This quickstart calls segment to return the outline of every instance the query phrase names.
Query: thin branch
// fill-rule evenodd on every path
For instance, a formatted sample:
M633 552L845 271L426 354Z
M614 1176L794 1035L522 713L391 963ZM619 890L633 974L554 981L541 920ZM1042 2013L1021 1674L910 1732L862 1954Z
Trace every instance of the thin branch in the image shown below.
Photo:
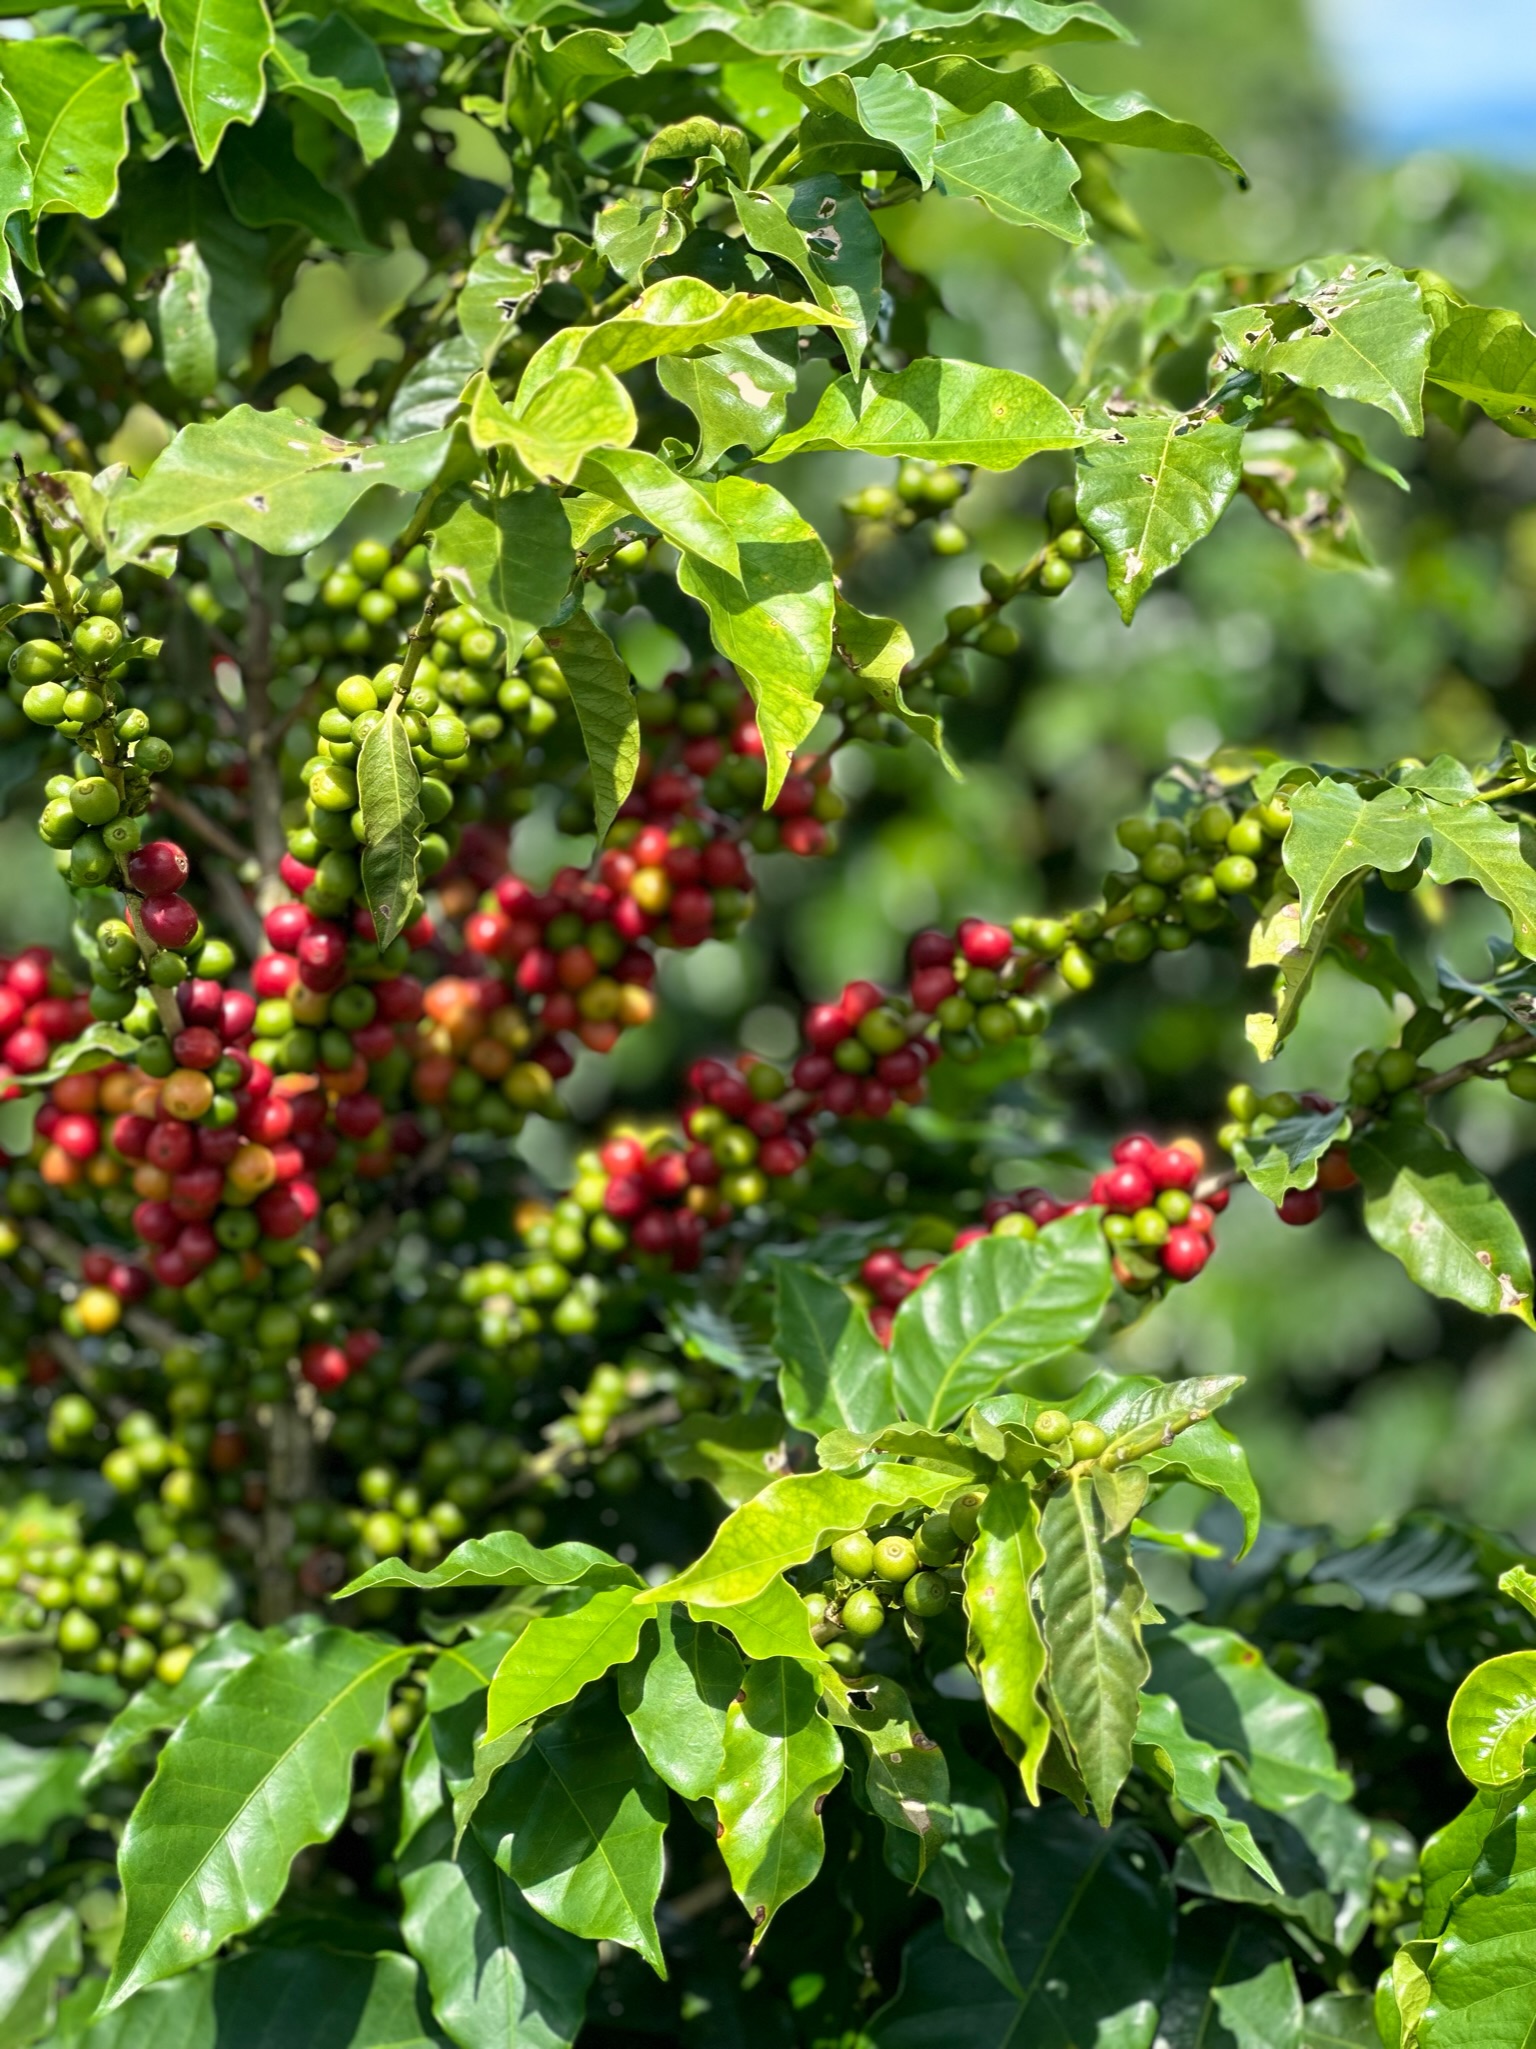
M250 859L250 851L222 826L193 801L161 782L153 786L153 803L185 824L238 868L245 866Z

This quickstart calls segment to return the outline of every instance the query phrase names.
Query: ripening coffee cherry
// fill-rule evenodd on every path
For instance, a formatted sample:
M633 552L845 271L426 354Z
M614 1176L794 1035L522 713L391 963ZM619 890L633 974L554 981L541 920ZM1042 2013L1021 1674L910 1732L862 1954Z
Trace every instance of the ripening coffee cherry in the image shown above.
M867 1578L874 1568L874 1545L867 1532L859 1531L835 1541L829 1549L834 1566L854 1580Z
M1299 1226L1310 1224L1316 1220L1322 1211L1324 1200L1321 1190L1315 1187L1310 1189L1290 1189L1276 1211L1280 1221L1288 1225Z
M1081 1420L1072 1425L1070 1433L1070 1446L1075 1458L1080 1460L1096 1458L1106 1449L1109 1441L1107 1433L1097 1424L1087 1420Z
M72 640L75 651L81 661L91 666L107 659L119 649L124 637L121 626L113 619L102 617L87 617L73 631Z
M892 1535L881 1539L873 1547L874 1572L882 1579L897 1583L907 1581L919 1568L918 1554L911 1540L904 1536Z
M128 880L133 890L148 898L168 897L177 893L190 877L190 864L184 851L176 844L167 840L153 840L140 847L129 859L127 865Z
M858 1588L842 1604L840 1619L843 1627L851 1636L862 1639L872 1638L885 1624L885 1610L879 1595L871 1588Z
M29 686L22 700L22 709L26 717L37 725L57 726L65 717L66 690L62 684L54 681L46 681Z
M924 1566L941 1566L949 1564L957 1556L960 1546L946 1512L938 1511L925 1519L916 1532L913 1541L918 1558Z

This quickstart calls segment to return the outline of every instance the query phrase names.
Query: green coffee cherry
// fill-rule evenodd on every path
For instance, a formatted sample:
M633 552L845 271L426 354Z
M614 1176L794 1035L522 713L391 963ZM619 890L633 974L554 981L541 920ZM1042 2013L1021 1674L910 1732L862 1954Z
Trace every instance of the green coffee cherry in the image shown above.
M885 1624L885 1611L879 1595L871 1588L859 1588L849 1595L842 1605L840 1618L843 1627L853 1638L868 1639L878 1633Z
M902 1593L903 1605L908 1612L920 1618L933 1618L943 1613L949 1604L949 1587L940 1574L932 1571L920 1571L906 1581Z
M874 1568L874 1544L866 1531L852 1533L834 1542L829 1550L834 1566L854 1580L867 1578Z
M919 1567L918 1554L911 1540L904 1536L892 1535L881 1539L873 1546L873 1564L875 1573L884 1580L899 1583L909 1580Z

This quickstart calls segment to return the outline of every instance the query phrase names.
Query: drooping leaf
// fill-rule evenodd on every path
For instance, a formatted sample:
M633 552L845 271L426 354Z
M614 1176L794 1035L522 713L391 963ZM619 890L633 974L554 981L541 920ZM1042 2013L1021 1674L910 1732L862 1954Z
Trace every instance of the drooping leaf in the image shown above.
M1283 305L1241 307L1216 317L1216 327L1231 361L1269 373L1280 373L1298 385L1382 408L1411 436L1423 433L1422 395L1433 328L1419 286L1400 270L1376 257L1333 257L1302 266Z
M1336 1803L1348 1800L1352 1784L1337 1765L1321 1704L1312 1696L1278 1678L1256 1648L1231 1631L1187 1621L1173 1628L1153 1632L1148 1641L1152 1662L1149 1690L1174 1697L1189 1735L1239 1762L1253 1800L1283 1814L1319 1794Z
M569 2049L581 2026L596 1965L596 1950L535 1912L471 1831L453 1851L449 1818L440 1814L414 1842L402 1865L400 1882L404 1903L401 1925L406 1944L427 1977L434 2015L456 2049L501 2049L513 2042L531 2049Z
M535 1618L511 1646L491 1682L487 1705L487 1740L491 1740L574 1698L582 1688L618 1664L626 1664L634 1656L648 1612L637 1606L632 1588L595 1589L582 1606L561 1614Z
M976 62L971 56L940 56L912 68L913 81L969 114L1000 102L1049 135L1097 143L1204 157L1222 167L1241 185L1247 182L1241 167L1213 136L1197 125L1170 117L1134 91L1106 97L1080 92L1047 66L1034 64L1001 71Z
M218 349L211 309L211 281L207 266L195 242L182 243L156 299L161 356L169 381L185 398L202 399L213 393L218 373Z
M1344 922L1354 897L1346 884L1337 887L1304 941L1301 936L1302 914L1297 898L1277 893L1267 904L1249 932L1248 966L1255 968L1270 967L1276 969L1272 1012L1250 1012L1245 1019L1245 1035L1262 1061L1273 1060L1293 1030L1319 964Z
M866 1317L838 1284L800 1259L778 1258L771 1263L776 1282L774 1347L781 1362L778 1385L786 1417L796 1428L820 1434L832 1429L877 1430L899 1415L891 1389L888 1356L870 1331Z
M537 388L522 408L506 407L488 378L478 381L469 416L470 435L479 449L510 445L526 468L536 477L570 484L591 451L600 447L627 448L638 428L633 403L625 387L607 366L574 365L560 371Z
M1277 1206L1289 1189L1314 1187L1320 1160L1349 1129L1348 1106L1338 1106L1326 1111L1303 1111L1286 1118L1264 1121L1234 1147L1234 1159L1252 1185Z
M818 1682L796 1661L780 1658L751 1665L741 1693L727 1709L722 1774L713 1796L719 1818L718 1843L736 1893L753 1921L754 1941L761 1941L779 1907L814 1880L825 1850L820 1805L843 1773L843 1753L834 1728L818 1707Z
M731 197L748 243L763 254L780 259L801 274L823 316L843 328L840 340L851 370L857 371L874 326L881 290L883 244L856 183L834 174L818 174L789 185L749 191L732 188Z
M657 361L656 373L664 391L694 413L700 433L691 468L701 471L711 469L728 450L740 446L755 454L773 442L785 422L787 395L796 388L798 356L793 332L782 330L721 343L706 352L691 356L668 356Z
M1047 1498L1039 1529L1045 1555L1038 1588L1043 1630L1049 1661L1049 1691L1100 1823L1108 1827L1115 1798L1131 1768L1140 1690L1151 1668L1141 1641L1139 1619L1146 1595L1131 1558L1129 1531L1111 1532L1091 1477L1076 1473Z
M1223 1800L1221 1786L1222 1753L1188 1733L1177 1702L1167 1695L1141 1693L1135 1739L1136 1763L1151 1772L1185 1809L1211 1822L1231 1851L1277 1891L1281 1885L1246 1824L1233 1816Z
M1331 570L1367 570L1375 562L1345 491L1349 470L1343 451L1333 443L1286 428L1249 429L1244 446L1242 490L1268 520L1289 535L1302 557L1313 567Z
M809 1665L826 1664L826 1652L812 1638L809 1615L799 1594L783 1575L775 1575L761 1591L743 1600L713 1601L693 1595L687 1599L688 1614L696 1621L727 1629L748 1660L767 1660L788 1657Z
M615 1707L609 1688L599 1688L565 1714L539 1727L524 1752L500 1771L475 1813L472 1826L483 1845L536 1911L574 1935L635 1948L663 1978L666 1974L655 1923L655 1905L663 1877L662 1839L667 1817L666 1793Z
M823 1702L829 1720L858 1737L867 1757L864 1790L871 1809L888 1827L915 1836L919 1849L919 1871L925 1870L951 1832L948 1768L942 1748L921 1726L903 1686L888 1676L871 1673L854 1690L832 1669L822 1674Z
M350 1799L352 1754L379 1733L392 1685L409 1667L412 1652L382 1638L327 1628L261 1654L229 1674L177 1729L162 1754L156 1776L128 1822L119 1859L126 1919L105 2002L119 2004L136 1990L196 1963L269 1912L287 1883L289 1865L301 1847L330 1838L342 1821Z
M1452 1701L1448 1722L1451 1749L1461 1770L1475 1786L1496 1788L1510 1785L1525 1777L1525 1749L1536 1734L1536 1651L1518 1651L1483 1661L1463 1680Z
M28 1746L0 1734L0 1844L32 1844L44 1840L57 1823L83 1815L86 1807L82 1781L89 1754L80 1746Z
M201 166L211 165L227 128L234 122L252 123L265 99L265 62L273 46L273 29L263 0L155 0L155 12L161 24L161 51L186 118L190 137Z
M592 616L578 606L561 624L546 626L541 636L547 649L560 662L582 734L592 774L594 819L597 836L601 841L632 788L639 763L640 741L638 710L628 667Z
M1097 435L1078 452L1078 515L1105 556L1110 591L1127 623L1155 579L1177 564L1191 547L1212 530L1241 482L1243 426L1200 414L1182 414L1116 404L1113 411L1091 407L1086 419Z
M29 214L32 195L32 171L25 152L27 130L23 116L11 94L0 84L0 299L19 311L21 294L16 282L13 253L4 233L6 223L16 214Z
M449 446L447 433L428 434L392 444L368 445L338 441L304 418L282 409L262 412L242 403L210 423L184 427L138 481L120 484L109 502L106 524L109 563L115 568L136 558L157 538L181 536L203 526L229 529L275 555L300 555L330 534L365 491L382 484L408 493L422 490L435 479Z
M1051 1736L1050 1719L1040 1695L1046 1667L1046 1646L1033 1603L1032 1586L1045 1560L1038 1506L1028 1483L1000 1476L988 1489L977 1533L965 1557L965 1604L969 1627L969 1650L994 1727L1019 1769L1024 1789L1031 1802L1039 1802L1039 1770Z
M368 163L387 154L399 127L399 106L379 47L344 12L333 12L320 19L286 12L274 41L271 60L275 81L284 93L314 108L355 141Z
M6 40L0 47L0 79L25 124L27 153L31 167L30 213L33 221L52 213L76 213L95 219L106 213L116 199L118 174L128 150L127 110L140 94L129 60L96 58L73 36L44 36L23 40ZM14 177L8 199L17 193Z
M720 1527L703 1555L676 1578L640 1597L651 1602L678 1599L730 1607L762 1593L783 1571L808 1560L827 1544L909 1504L936 1505L954 1486L953 1477L883 1460L856 1476L822 1473L793 1475L776 1481L732 1513Z
M692 553L683 554L676 573L680 589L704 605L714 646L737 668L754 701L767 764L766 804L774 802L796 748L807 737L821 712L814 695L830 660L835 597L830 558L818 534L777 490L738 476L726 476L714 488L716 511L738 540L741 566L740 579Z
M151 1735L171 1729L218 1685L228 1673L249 1662L268 1642L263 1633L239 1618L222 1626L198 1651L180 1680L173 1686L155 1677L139 1690L116 1715L96 1743L81 1782L87 1788L99 1782Z
M840 448L881 456L919 458L936 462L973 464L991 470L1010 470L1038 452L1078 447L1085 437L1068 409L1044 386L1016 372L928 356L897 372L844 376L827 387L808 422L777 440L759 459L772 463L801 451Z
M1080 1819L1063 1800L1013 1818L1006 1850L1015 1876L1005 1924L1006 1951L1023 1999L1010 1997L982 1965L961 1953L935 1924L907 1944L899 1990L868 2026L877 2049L1055 2049L1094 2049L1116 2043L1150 2044L1172 1947L1173 1896L1158 1847L1149 1835L1122 1822L1105 1832Z
M426 825L419 801L420 779L396 696L392 695L379 722L367 733L359 752L357 770L358 800L365 831L361 862L363 889L381 947L390 945L411 919L417 902L421 841Z
M935 715L913 711L903 694L901 678L915 651L907 629L895 620L863 612L838 594L834 622L834 653L851 674L857 677L880 710L896 718L934 749L950 774L957 780L963 780L946 747L941 720Z
M1389 1120L1371 1125L1353 1144L1350 1157L1365 1189L1365 1226L1377 1244L1397 1258L1420 1287L1485 1315L1510 1314L1531 1325L1532 1272L1529 1256L1515 1220L1485 1178L1459 1153L1423 1123Z
M565 327L541 346L525 367L517 390L524 403L560 369L576 365L591 368L606 366L617 375L660 357L686 353L746 335L816 324L844 324L840 310L785 300L769 294L722 293L695 276L678 276L651 285L615 317L595 325Z
M663 1610L655 1619L657 1635L642 1642L640 1655L618 1674L619 1701L634 1735L658 1776L687 1800L699 1800L712 1794L723 1770L726 1712L742 1683L743 1665L730 1641L711 1625L695 1623L680 1607Z
M1056 1223L1034 1240L987 1236L952 1256L901 1306L894 1325L891 1354L894 1389L906 1416L936 1429L997 1387L1006 1376L1082 1343L1096 1327L1111 1285L1108 1258L1096 1217L1085 1213Z
M507 662L517 662L535 633L554 619L566 597L575 566L569 528L557 496L545 485L490 499L468 494L433 532L431 540L432 573L447 580L464 600L473 604L507 637Z
M49 2033L55 2021L59 1980L78 1974L82 1959L79 1918L71 1906L55 1902L22 1915L0 1940L0 2049L25 2049Z
M701 488L648 450L604 447L582 464L579 483L650 522L673 546L711 564L739 581L742 569L735 534Z
M1087 239L1087 220L1071 189L1081 174L1067 149L1000 101L973 115L947 117L933 159L936 178L946 192L976 198L994 215L1010 225L1037 228L1075 246Z
M343 1600L372 1587L391 1586L430 1591L452 1588L519 1587L590 1587L641 1586L639 1575L604 1552L582 1542L566 1542L541 1550L516 1531L502 1530L461 1543L436 1567L422 1571L394 1558L384 1559L341 1589L334 1598Z
M1430 382L1473 404L1512 433L1527 438L1536 428L1536 336L1515 311L1460 303L1448 306L1426 291L1426 305L1435 324L1428 370Z

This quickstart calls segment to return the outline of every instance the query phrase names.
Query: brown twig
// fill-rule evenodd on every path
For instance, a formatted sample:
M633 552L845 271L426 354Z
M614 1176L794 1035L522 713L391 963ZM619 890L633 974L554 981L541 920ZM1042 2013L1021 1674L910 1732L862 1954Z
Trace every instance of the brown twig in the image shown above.
M155 783L152 794L154 806L166 811L193 830L213 848L238 867L244 866L251 858L250 851L222 826L193 801L163 783Z

